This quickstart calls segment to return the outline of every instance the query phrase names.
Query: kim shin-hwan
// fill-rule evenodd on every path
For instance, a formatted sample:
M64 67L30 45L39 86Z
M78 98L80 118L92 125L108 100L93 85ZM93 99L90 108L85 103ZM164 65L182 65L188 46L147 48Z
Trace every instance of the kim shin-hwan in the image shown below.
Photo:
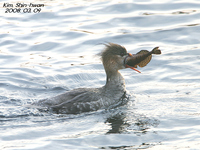
M27 4L23 3L17 3L14 5L9 3L5 3L4 2L3 7L14 7L14 6L19 8L26 7L44 7L44 4L35 4L31 3Z

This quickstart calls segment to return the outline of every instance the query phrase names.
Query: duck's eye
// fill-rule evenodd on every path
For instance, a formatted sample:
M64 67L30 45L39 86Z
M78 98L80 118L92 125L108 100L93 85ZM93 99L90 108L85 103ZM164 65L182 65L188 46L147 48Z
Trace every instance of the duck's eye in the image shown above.
M124 52L122 52L121 51L120 56L124 56Z

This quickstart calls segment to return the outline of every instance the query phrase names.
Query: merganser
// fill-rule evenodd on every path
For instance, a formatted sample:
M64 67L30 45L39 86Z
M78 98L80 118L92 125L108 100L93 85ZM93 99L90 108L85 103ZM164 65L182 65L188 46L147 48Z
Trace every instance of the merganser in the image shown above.
M136 69L137 65L141 67L146 66L151 59L151 54L159 54L161 53L157 46L150 52L146 50L143 50L138 53L134 55L127 53L127 50L122 46L114 43L105 44L106 47L100 54L107 77L106 83L103 87L97 88L80 88L68 91L60 95L54 97L41 100L33 104L39 106L46 107L56 113L67 114L78 114L84 112L95 111L101 109L107 109L115 107L124 104L124 99L128 99L126 94L125 81L120 72L118 71L121 69L130 68L139 72L141 72Z

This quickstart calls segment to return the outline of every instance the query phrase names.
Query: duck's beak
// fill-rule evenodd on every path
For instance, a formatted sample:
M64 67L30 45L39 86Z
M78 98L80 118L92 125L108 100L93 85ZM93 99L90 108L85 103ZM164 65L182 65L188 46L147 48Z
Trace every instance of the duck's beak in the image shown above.
M134 57L131 53L128 53L128 56L124 59L124 63L126 68L130 68L140 73L142 73L140 71L135 68L137 68L137 64L133 64L132 66L128 65L131 59L135 58ZM133 68L133 66L134 66L134 67Z

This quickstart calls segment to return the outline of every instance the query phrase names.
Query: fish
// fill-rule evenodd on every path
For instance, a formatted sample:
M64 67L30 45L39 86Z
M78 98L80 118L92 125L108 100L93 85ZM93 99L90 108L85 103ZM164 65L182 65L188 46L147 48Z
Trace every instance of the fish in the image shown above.
M135 54L130 54L129 52L129 58L128 56L125 60L126 68L130 68L140 73L142 73L138 70L134 68L137 68L138 66L140 67L144 67L150 62L152 58L152 54L160 55L161 53L161 49L160 51L159 47L154 47L152 51L144 50L142 50Z

